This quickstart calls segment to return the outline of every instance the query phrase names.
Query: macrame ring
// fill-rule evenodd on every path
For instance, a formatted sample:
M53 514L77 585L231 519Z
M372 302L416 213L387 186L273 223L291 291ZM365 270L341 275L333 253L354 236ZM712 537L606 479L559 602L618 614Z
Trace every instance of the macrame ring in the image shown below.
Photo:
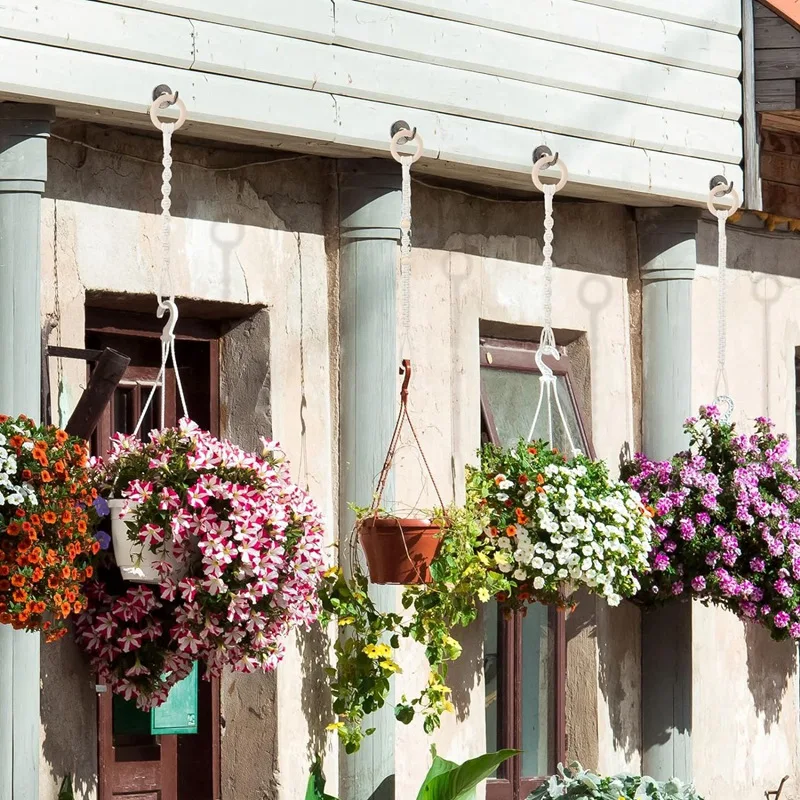
M732 186L729 191L728 185L720 184L711 189L709 193L707 205L712 214L717 216L721 213L725 213L728 218L736 213L740 207L740 199L738 194ZM717 208L716 204L721 201L724 196L729 196L729 208Z
M543 169L551 166L557 166L560 171L561 176L555 187L556 192L561 190L566 184L568 180L568 170L561 159L554 165L552 156L548 155L544 155L534 164L531 173L533 182L537 189L543 192L545 191L540 175Z
M390 145L390 151L394 159L401 163L401 159L405 157L398 150L400 140L405 138L408 142L412 141L416 142L416 150L412 157L412 163L417 162L422 156L424 147L422 139L419 133L406 130L399 130L392 138Z
M154 126L159 130L163 130L163 124L158 116L159 112L167 108L164 104L177 106L179 114L178 118L174 123L174 130L176 131L183 126L187 117L187 110L183 101L180 97L176 98L175 95L165 94L159 97L151 104L149 112L150 118Z

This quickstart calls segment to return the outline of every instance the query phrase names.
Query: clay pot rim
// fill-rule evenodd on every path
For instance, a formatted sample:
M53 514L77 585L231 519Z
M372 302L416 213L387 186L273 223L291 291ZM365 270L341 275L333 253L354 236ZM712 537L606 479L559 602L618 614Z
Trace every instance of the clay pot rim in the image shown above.
M401 530L416 531L424 531L434 529L438 531L444 530L442 524L433 520L416 518L406 518L390 516L379 516L377 517L369 516L360 520L358 526L360 531L366 529L372 532L381 533L396 533Z

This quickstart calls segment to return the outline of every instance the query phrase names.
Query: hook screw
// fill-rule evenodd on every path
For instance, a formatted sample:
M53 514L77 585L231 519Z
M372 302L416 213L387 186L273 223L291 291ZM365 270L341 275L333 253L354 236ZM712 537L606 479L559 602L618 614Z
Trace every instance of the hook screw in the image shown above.
M166 95L172 96L173 92L169 86L165 84L160 84L154 88L152 95L153 102ZM170 100L168 104L169 106L173 105L177 102L179 94L177 90L174 93L174 98Z
M725 186L726 188L724 192L716 193L716 196L723 196L731 193L734 187L734 182L732 181L729 183L725 177L721 175L715 175L710 181L709 187L712 191L719 186Z
M551 157L550 166L555 166L558 162L559 158L559 154L557 151L554 156L552 151L547 145L539 145L533 152L533 162L534 164L544 157L546 156Z
M412 128L405 120L398 120L391 126L390 131L391 137L396 136L401 131L405 130L411 133L410 137L401 137L398 141L398 145L403 145L415 139L417 134L416 126Z

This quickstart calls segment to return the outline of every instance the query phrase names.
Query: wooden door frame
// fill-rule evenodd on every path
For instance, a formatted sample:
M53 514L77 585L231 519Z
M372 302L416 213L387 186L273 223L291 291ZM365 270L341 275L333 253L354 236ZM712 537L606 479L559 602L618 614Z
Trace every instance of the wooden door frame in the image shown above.
M209 402L210 434L220 436L220 407L219 398L220 376L220 351L221 325L212 321L181 318L176 331L176 340L208 343L209 349L209 380L211 388ZM125 336L140 339L154 339L160 336L163 325L152 316L134 312L114 311L89 307L86 311L85 329L87 334ZM112 694L101 690L98 694L97 714L98 734L98 769L101 779L98 786L99 800L112 800L114 788L111 781L111 764L114 763ZM221 800L221 694L220 679L215 677L210 680L211 722L211 744L212 758L211 773L213 800ZM128 367L120 385L134 385L152 380L153 368ZM177 736L159 736L161 746L167 748L168 755L177 752ZM97 436L105 442L111 433L107 414L97 427ZM168 401L174 402L175 385L173 380L168 385ZM177 797L177 772L173 797ZM164 800L173 800L169 794ZM172 785L164 788L172 790Z

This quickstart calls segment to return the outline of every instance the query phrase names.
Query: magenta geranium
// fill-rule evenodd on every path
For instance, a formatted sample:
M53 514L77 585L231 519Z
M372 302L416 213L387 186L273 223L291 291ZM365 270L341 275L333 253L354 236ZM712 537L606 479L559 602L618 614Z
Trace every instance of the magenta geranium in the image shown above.
M785 435L775 435L770 420L757 418L753 435L736 434L735 426L724 421L715 406L701 408L699 417L687 420L685 429L690 438L690 448L667 461L654 462L641 455L623 470L629 482L654 509L656 527L651 562L652 572L643 578L642 598L656 602L670 597L691 596L728 608L741 617L756 621L768 628L774 639L800 638L800 471L789 457L789 441Z
M219 440L185 419L178 427L152 432L148 443L133 437L116 437L107 460L98 467L103 491L127 499L131 515L130 538L157 555L158 584L151 586L136 586L114 593L109 587L95 586L88 609L78 622L79 640L90 655L94 666L114 691L136 700L143 709L164 702L169 686L187 673L195 659L204 662L207 676L219 675L226 666L244 672L274 669L282 658L288 634L298 626L309 626L318 615L317 587L323 570L323 530L320 513L309 495L292 482L277 445L264 440L263 458L252 455L226 441Z

